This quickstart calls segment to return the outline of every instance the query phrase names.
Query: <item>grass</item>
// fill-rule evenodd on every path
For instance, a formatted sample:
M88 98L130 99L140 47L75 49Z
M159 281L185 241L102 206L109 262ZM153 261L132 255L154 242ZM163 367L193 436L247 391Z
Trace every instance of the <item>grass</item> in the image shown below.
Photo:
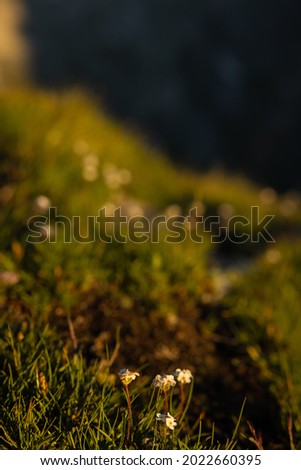
M129 415L126 409L126 401L122 391L121 382L114 384L116 377L110 374L109 362L89 366L81 354L68 355L63 342L46 327L41 332L33 327L24 337L20 333L16 334L7 325L1 328L1 360L3 367L1 374L1 444L3 449L118 449L126 448L155 449L175 448L179 449L196 448L194 449L232 448L235 444L237 429L234 429L232 438L222 443L215 443L212 435L202 433L198 423L197 432L188 433L185 418L191 395L189 394L186 408L180 417L177 430L171 432L163 425L159 425L155 415L163 410L163 396L144 379L141 384L134 387L130 392L133 409L133 421L130 435L126 432ZM175 414L178 400L170 396L171 410Z
M229 175L216 171L200 174L177 168L163 155L134 133L109 119L97 104L78 91L61 94L10 90L0 94L0 217L1 221L0 246L0 375L0 446L4 449L77 449L166 448L176 449L253 448L301 448L300 358L300 279L301 253L298 240L301 216L299 195L291 193L278 195L271 189L260 188L238 175ZM82 234L88 229L88 217L97 215L100 208L121 207L127 215L142 214L150 220L160 214L186 214L191 206L198 206L205 216L220 216L225 221L234 214L250 217L251 206L259 206L261 218L268 214L276 215L269 227L277 243L210 243L210 233L203 232L203 243L194 243L188 238L178 245L164 242L165 231L161 230L159 243L89 243L63 243L63 230L58 230L56 243L27 244L28 221L32 216L46 217L48 203L56 207L59 215L80 217ZM177 419L178 424L173 432L156 419L156 413L165 413L164 396L150 387L154 375L173 372L178 367L192 370L195 386L188 400L190 386L185 386L185 414ZM133 421L130 416L128 395L117 374L123 367L139 372L140 376L129 385ZM169 400L169 411L176 416L181 406L181 389L177 384ZM248 227L250 236L256 229Z

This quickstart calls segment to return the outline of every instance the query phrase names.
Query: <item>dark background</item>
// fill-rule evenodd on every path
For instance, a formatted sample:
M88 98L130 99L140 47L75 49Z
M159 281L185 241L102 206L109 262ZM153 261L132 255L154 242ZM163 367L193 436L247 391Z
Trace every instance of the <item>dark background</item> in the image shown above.
M110 113L135 125L152 141L184 165L203 169L213 166L220 166L230 170L246 174L262 184L274 186L280 190L301 189L300 169L301 117L301 2L292 0L25 0L29 12L25 31L33 47L32 69L37 83L47 87L62 88L77 85L84 86L98 95Z

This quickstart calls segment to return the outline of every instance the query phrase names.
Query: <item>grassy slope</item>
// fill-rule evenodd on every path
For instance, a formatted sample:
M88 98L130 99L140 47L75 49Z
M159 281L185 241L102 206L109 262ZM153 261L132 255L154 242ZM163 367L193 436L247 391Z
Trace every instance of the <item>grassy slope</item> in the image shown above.
M247 395L246 415L241 427L240 446L252 445L243 435L248 433L245 421L249 418L262 432L267 447L289 446L287 418L292 416L294 421L293 433L297 442L300 430L300 406L298 402L300 354L298 344L300 330L298 280L300 276L300 250L297 242L279 242L265 254L265 245L211 245L207 235L201 245L189 241L179 244L144 244L62 243L31 245L26 244L28 218L39 213L35 199L42 194L49 198L60 214L81 216L84 226L87 215L95 215L102 206L121 205L125 211L141 211L150 216L177 209L185 213L195 200L202 203L208 216L230 208L234 213L249 216L251 205L259 205L261 214L276 213L272 228L277 240L281 238L281 229L297 231L300 219L299 200L294 196L264 198L260 190L241 178L215 173L199 175L175 169L166 158L139 138L110 120L80 92L61 95L24 91L0 95L0 174L3 187L0 194L1 214L0 256L1 286L0 306L3 325L1 332L1 353L4 365L0 386L2 430L2 445L9 448L29 446L54 448L110 445L99 429L106 430L115 447L122 446L122 429L113 429L104 411L102 424L95 422L100 418L94 398L105 393L103 373L110 383L121 366L139 367L143 372L145 385L152 375L178 367L191 367L195 376L194 409L187 418L190 427L181 429L181 442L189 437L191 427L197 429L198 413L202 412L205 430L210 430L212 421L216 421L216 439L225 444L233 426L232 415L238 414L242 402ZM91 404L86 408L81 401L86 392L73 385L70 403L60 386L78 380L84 389L94 372L96 383ZM122 328L119 353L108 371L96 374L90 367L96 359L104 367L107 349L112 353L117 332ZM35 372L41 369L47 378L52 395L39 409L41 396ZM239 271L233 261L251 255L255 258L261 252L261 257L251 270ZM132 179L112 187L105 175L124 170ZM98 170L94 181L85 180L82 169L91 156ZM78 353L74 354L75 338L70 332L71 324L87 364L78 363ZM221 253L231 261L232 267L226 272L219 265ZM137 430L137 447L150 432L150 428ZM109 387L108 398L113 394L116 408L121 399L118 389ZM91 421L91 435L86 438L80 425L86 420ZM59 402L64 414L59 421L51 417ZM25 442L24 434L32 418L32 440ZM12 431L17 420L22 421L21 431L16 434ZM146 392L141 392L141 406L148 401ZM101 402L110 408L110 397ZM46 323L51 332L42 333ZM228 285L234 285L231 293L227 294ZM75 409L78 416L70 425ZM186 445L196 445L197 437ZM41 429L46 415L48 425ZM15 281L6 280L13 273ZM13 330L9 334L7 321Z

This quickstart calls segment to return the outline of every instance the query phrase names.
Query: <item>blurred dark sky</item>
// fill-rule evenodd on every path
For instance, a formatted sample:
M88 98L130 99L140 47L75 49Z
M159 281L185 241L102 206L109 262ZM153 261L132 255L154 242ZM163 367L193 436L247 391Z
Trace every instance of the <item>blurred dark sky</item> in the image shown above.
M296 0L24 0L29 11L25 32L33 47L33 70L36 81L44 86L64 88L73 85L83 85L98 93L111 113L120 118L134 122L156 143L180 162L200 168L217 165L245 173L261 183L274 186L281 190L293 188L301 189L300 169L301 125L301 2Z

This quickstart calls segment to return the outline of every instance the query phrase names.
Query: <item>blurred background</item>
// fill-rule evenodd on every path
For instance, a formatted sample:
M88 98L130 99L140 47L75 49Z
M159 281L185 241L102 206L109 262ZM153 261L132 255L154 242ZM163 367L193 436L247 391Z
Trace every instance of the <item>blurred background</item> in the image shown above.
M261 184L272 186L279 190L300 189L301 182L299 177L301 133L301 38L300 29L301 3L294 0L163 0L50 0L0 0L0 82L2 86L19 81L27 81L50 88L63 89L79 85L93 92L111 114L133 126L148 139L184 166L206 169L213 166L244 174Z
M0 448L28 448L28 410L37 391L36 384L37 345L47 344L51 364L57 364L55 354L76 359L82 353L89 369L99 362L98 384L114 383L117 371L124 367L143 372L147 384L156 374L189 367L195 376L195 388L185 430L193 441L201 419L206 433L214 428L219 443L227 441L246 396L247 400L239 440L242 449L256 444L246 421L253 423L266 448L301 448L301 294L301 182L300 178L301 102L301 2L291 0L0 0L0 362L6 369L0 373L0 401L10 424L0 425ZM202 228L203 242L165 243L166 228L160 229L160 243L101 243L89 222L104 206L108 216L121 207L123 216L153 219L159 214L180 219L196 207L198 215L219 217L220 228L229 227L224 243L213 243L210 233ZM83 445L75 423L70 434L64 406L73 421L68 391L60 374L51 373L41 355L40 371L53 378L52 391L66 390L60 406L42 415L32 436L37 445L63 446L62 435L67 432L70 447ZM65 228L46 217L51 206L58 208L58 214L72 218L73 230L88 241L64 243ZM20 377L11 350L11 333L16 339L24 367L19 385L3 377ZM46 243L27 243L27 237L34 221L42 222L38 232ZM250 221L252 205L260 209L256 223L232 225L234 214ZM267 229L277 243L269 244L260 232L262 219L275 215ZM24 414L17 423L14 410L16 394L24 404ZM238 237L247 230L248 243L240 243ZM140 398L147 404L147 389ZM196 224L191 224L190 232L196 234ZM50 341L45 325L53 332ZM45 422L53 423L51 434ZM84 413L78 420L87 423ZM79 412L86 413L84 403Z

